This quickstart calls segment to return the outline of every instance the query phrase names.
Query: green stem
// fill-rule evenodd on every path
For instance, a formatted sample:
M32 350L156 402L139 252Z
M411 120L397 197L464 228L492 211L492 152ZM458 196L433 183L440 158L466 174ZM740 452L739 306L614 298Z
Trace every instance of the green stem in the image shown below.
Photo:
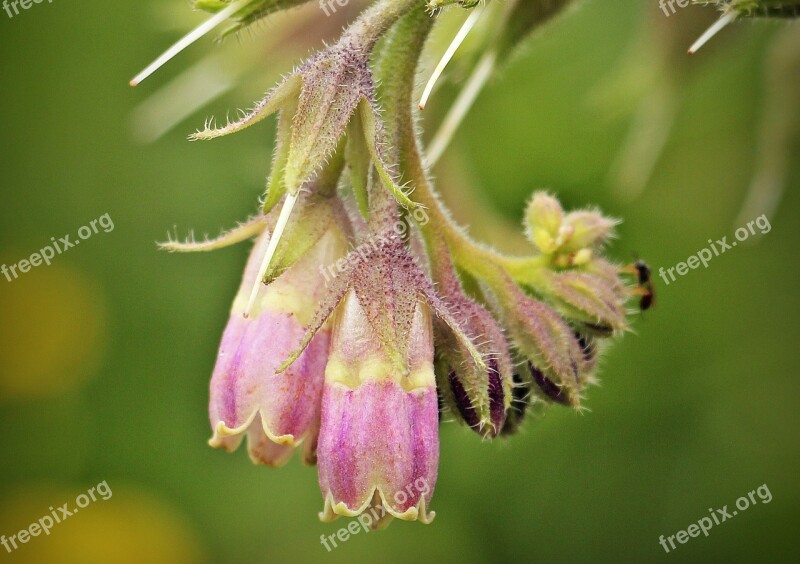
M424 0L381 0L363 12L355 22L349 26L339 41L353 43L366 51L371 51L377 42L395 22L413 7L426 5Z
M424 10L425 2L418 0L383 0L371 8L348 29L344 36L358 41L369 48L396 21L411 9L415 8L398 22L387 37L376 66L376 74L381 81L380 98L384 111L388 144L399 152L391 156L391 162L400 162L406 180L414 182L414 199L428 208L430 220L422 230L427 244L434 257L448 251L452 252L455 262L473 276L497 287L504 283L501 270L505 270L515 281L534 287L546 287L546 280L541 274L550 259L544 256L525 258L507 257L474 242L452 220L428 179L415 132L412 97L419 58L434 21ZM395 222L397 209L395 201L387 192L377 188L370 191L370 227L373 232L384 230Z
M410 111L411 99L418 61L425 42L433 25L433 18L426 13L424 2L416 2L416 6L397 22L385 39L385 43L375 64L377 76L380 84L379 97L383 110L384 131L389 149L383 155L392 163L398 163L398 152L405 134L409 131L413 132L413 117ZM397 220L397 204L394 198L373 174L374 179L370 191L370 225L373 232L391 228Z
M550 258L543 255L528 257L509 257L476 243L453 221L428 178L414 131L411 123L402 137L401 152L401 162L405 171L414 183L413 199L426 207L431 220L421 229L433 256L440 256L444 252L451 252L457 264L473 276L491 283L500 281L499 269L503 269L517 282L534 287L546 287L546 279L540 275L543 268L549 265Z

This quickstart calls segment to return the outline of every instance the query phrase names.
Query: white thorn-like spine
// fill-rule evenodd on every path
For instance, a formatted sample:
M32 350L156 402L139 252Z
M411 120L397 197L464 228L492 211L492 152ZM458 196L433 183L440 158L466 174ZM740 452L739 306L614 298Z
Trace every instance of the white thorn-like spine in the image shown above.
M295 194L287 193L285 201L280 213L275 229L270 239L267 251L262 262L244 313L244 317L249 317L256 300L265 275L269 267L283 233L290 217L293 208L299 196L299 192Z
M689 48L688 52L690 55L694 54L706 43L720 31L735 20L737 16L737 12L731 11L723 15L703 33L693 45Z
M424 109L434 87L444 70L452 59L456 52L475 25L483 13L485 6L479 6L472 11L448 47L431 76L423 92L419 105L420 110Z
M174 44L129 82L131 86L136 86L173 58L182 51L218 26L246 5L250 0L239 0L232 3L225 8L202 23Z

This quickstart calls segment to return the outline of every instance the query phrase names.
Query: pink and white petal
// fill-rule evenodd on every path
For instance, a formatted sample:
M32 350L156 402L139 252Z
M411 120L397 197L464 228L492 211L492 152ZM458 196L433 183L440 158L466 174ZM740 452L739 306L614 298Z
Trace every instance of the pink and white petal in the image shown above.
M326 504L320 519L331 519L338 515L359 515L369 506L376 491L380 493L383 505L391 515L405 520L428 519L426 509L435 487L439 453L437 396L434 386L407 391L396 381L384 379L364 383L354 390L338 383L326 384L323 397L321 426L318 449L319 479Z
M294 451L293 447L278 444L269 439L263 432L260 423L255 420L247 430L248 448L248 453L251 459L255 464L259 464L277 468L282 466L287 463Z

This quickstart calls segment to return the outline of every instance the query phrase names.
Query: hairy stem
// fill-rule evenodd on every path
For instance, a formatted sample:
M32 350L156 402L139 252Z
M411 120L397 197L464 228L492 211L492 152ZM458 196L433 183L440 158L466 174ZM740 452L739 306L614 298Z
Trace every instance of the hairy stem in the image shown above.
M424 0L381 0L363 12L359 17L344 33L341 40L350 42L367 51L371 51L377 42L389 29L396 21L412 8L416 6L420 7L425 5Z

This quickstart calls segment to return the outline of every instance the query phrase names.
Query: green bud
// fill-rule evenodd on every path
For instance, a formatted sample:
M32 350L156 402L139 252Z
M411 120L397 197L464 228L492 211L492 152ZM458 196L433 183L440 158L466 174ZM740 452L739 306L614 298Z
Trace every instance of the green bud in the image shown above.
M557 250L564 235L561 231L564 215L560 204L557 199L544 192L537 192L533 197L528 206L525 217L525 223L526 233L530 241L544 254L551 254Z
M578 251L589 248L600 248L613 234L613 229L619 222L618 220L607 218L598 212L592 211L577 211L569 213L564 219L564 225L568 227L570 235L560 249L565 252Z
M586 273L573 270L559 273L550 273L549 278L549 286L548 297L559 311L571 321L606 328L606 332L614 333L624 331L627 326L625 315L625 305L612 286L601 277Z

